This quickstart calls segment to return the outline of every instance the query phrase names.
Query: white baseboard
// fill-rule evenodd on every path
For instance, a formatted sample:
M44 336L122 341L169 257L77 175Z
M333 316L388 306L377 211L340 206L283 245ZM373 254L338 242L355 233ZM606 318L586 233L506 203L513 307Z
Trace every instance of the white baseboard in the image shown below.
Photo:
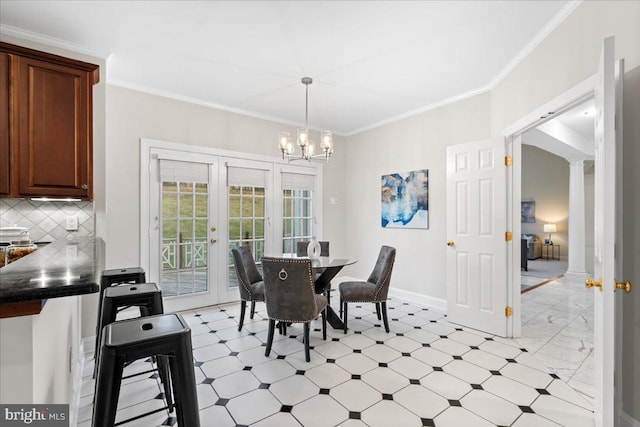
M69 426L77 426L78 422L82 387L82 378L84 366L84 357L85 341L81 340L79 344L77 353L75 356L75 370L73 370L72 387L72 393L69 404Z
M96 336L89 336L82 339L82 344L84 348L85 353L89 352L90 353L95 351L95 348Z
M419 304L432 309L438 312L445 313L447 312L447 303L446 299L437 298L415 292L394 288L389 288L389 294L391 297Z
M621 410L620 421L620 427L640 427L640 421L639 421L635 419L625 412Z

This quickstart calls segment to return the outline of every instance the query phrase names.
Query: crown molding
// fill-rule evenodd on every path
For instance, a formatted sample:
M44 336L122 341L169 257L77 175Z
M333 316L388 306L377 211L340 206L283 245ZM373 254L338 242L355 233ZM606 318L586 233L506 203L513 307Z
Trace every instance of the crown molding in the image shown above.
M141 85L135 83L108 78L107 83L110 85L158 96L197 105L246 116L275 123L296 127L304 127L303 123L288 121L276 117L257 113L207 101L197 98L181 95L176 93L155 88ZM346 135L335 132L332 133L336 136L344 137ZM310 130L320 132L321 129L309 127Z
M100 50L90 49L78 44L55 38L38 33L18 28L3 24L0 24L0 35L5 35L15 37L42 44L63 49L81 54L103 59L105 60L112 54L109 52Z

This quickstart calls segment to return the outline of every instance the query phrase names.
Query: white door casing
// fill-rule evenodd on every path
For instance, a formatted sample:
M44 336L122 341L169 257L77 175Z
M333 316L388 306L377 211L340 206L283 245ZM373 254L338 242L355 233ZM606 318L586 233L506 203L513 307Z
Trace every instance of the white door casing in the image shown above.
M622 200L616 200L616 114L621 117L620 103L616 103L616 84L614 46L614 37L604 39L597 75L598 81L595 91L595 159L594 230L594 279L601 280L602 288L594 287L594 351L596 369L595 376L595 426L615 426L615 390L614 386L616 341L614 285L616 263L615 256L616 234L616 210Z
M507 336L507 320L505 313L507 302L507 247L509 242L505 242L506 222L506 169L504 161L505 147L503 138L487 139L447 147L447 237L449 241L447 251L447 291L448 321L502 336Z

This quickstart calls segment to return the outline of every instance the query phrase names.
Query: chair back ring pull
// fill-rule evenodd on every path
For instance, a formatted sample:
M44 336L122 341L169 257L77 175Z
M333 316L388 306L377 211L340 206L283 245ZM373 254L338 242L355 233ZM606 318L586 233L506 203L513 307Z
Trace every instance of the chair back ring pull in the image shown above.
M288 278L288 274L284 268L282 268L279 273L278 275L280 280L283 281L284 281Z

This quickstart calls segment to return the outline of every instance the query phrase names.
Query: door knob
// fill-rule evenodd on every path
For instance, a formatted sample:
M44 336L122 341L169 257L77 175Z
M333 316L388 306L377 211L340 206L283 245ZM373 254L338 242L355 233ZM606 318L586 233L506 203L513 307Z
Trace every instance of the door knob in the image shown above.
M590 278L586 278L585 281L586 288L589 289L595 286L596 288L597 286L602 293L603 288L602 279L595 281L594 280Z
M454 244L454 241L450 240L447 242L447 246L454 246L455 242Z
M210 241L212 244L217 242L217 239L213 238L211 238Z
M214 226L211 226L210 229L213 233L214 232L218 229Z
M616 282L614 278L614 292L620 289L624 290L626 293L630 293L632 289L632 286L630 281L620 282Z

